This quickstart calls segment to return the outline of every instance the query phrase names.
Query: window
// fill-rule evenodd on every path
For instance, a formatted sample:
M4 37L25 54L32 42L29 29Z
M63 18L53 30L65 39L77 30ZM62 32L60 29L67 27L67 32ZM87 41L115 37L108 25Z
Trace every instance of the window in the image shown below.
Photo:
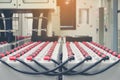
M79 9L79 24L89 24L89 9Z

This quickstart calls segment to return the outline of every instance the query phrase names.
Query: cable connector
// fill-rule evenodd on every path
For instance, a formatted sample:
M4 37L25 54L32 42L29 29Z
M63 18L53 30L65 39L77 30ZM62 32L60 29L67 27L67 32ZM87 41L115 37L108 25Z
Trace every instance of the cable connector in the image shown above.
M6 51L6 54L9 55L11 53L8 51Z
M5 55L6 54L2 53L0 54L0 58L4 57Z
M109 56L107 56L103 55L102 58L103 56L103 60L109 60Z
M33 57L32 56L28 56L27 59L28 60L32 61Z
M8 58L11 60L15 60L14 61L17 59L16 56L12 56Z
M75 59L74 56L69 56L69 59L70 61Z
M50 61L51 60L50 56L46 56L45 55L44 60L46 60Z
M119 53L117 57L120 59L120 55Z
M87 56L86 59L87 60L91 60L93 58L91 56Z

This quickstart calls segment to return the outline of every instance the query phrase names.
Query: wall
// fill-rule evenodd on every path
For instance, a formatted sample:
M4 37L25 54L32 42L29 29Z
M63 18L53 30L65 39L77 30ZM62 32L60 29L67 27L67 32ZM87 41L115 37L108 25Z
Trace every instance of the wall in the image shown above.
M120 54L120 13L118 13L118 30L119 28L118 35L118 50ZM118 0L118 10L120 10L120 6L119 3L120 5L120 0Z
M54 17L53 32L54 31L56 35L65 36L91 36L93 37L93 41L99 42L99 33L100 32L95 30L97 29L99 30L99 7L104 7L104 45L108 47L108 48L112 48L112 36L111 38L113 30L112 17L111 18L112 14L112 5L111 0L77 0L77 6L76 4L77 10L76 14L77 12L76 18L77 20L76 25L77 23L76 28L76 30L60 30L60 21L59 23L60 16L59 18L60 14L59 16L60 11L59 10L59 6L57 9L55 14L52 15L56 17ZM79 24L79 9L85 9L83 8L88 8L89 10L89 24Z
M118 13L118 27L120 31L120 13ZM120 10L120 6L119 3L120 5L120 0L118 0L118 10Z
M77 0L76 11L76 29L74 30L60 30L60 10L58 6L55 11L55 12L51 14L53 16L51 17L52 23L52 27L50 32L54 32L55 35L60 36L91 36L93 37L93 41L99 42L99 32L100 31L96 31L97 28L99 30L99 7L104 7L105 14L104 21L105 21L104 24L105 24L104 27L104 45L108 47L109 48L113 47L112 46L112 36L113 26L112 22L113 23L112 19L111 15L112 17L112 5L111 0ZM89 24L83 23L79 23L79 10L82 9L87 9L85 8L89 9ZM23 35L26 35L31 34L32 21L31 20L27 21L25 20L27 19L23 20ZM120 15L118 15L119 17L120 20ZM119 2L120 4L120 0L118 0ZM120 10L120 6L119 4L119 8ZM25 14L26 16L28 15L26 14ZM120 30L120 25L119 28ZM28 16L30 16L29 14Z
M59 25L60 27L60 23L57 21L60 21L59 18L60 20L59 15L59 7L58 9L54 15L55 15L55 22L54 20L55 25L53 25L53 31L54 31L56 35L65 36L69 36L67 35L72 36L92 36L94 41L98 41L98 35L97 37L98 33L96 30L98 27L98 10L99 4L98 0L77 0L76 4L77 2L76 9L77 7L76 12L76 30L59 30L58 32L58 28L60 28ZM80 24L79 21L79 10L82 9L89 9L89 24L83 23Z

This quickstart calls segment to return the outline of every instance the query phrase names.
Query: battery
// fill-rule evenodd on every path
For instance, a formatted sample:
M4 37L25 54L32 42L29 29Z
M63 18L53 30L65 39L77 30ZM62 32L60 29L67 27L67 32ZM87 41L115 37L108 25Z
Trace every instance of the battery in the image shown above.
M19 80L17 79L22 80L58 80L58 76L52 76L40 74L41 75L34 75L34 73L41 72L45 72L46 70L34 62L35 61L38 63L51 70L52 68L53 70L56 66L57 65L53 62L49 60L52 59L53 59L58 62L60 61L58 61L59 59L59 50L60 44L57 42L29 42L24 44L20 46L19 46L8 52L5 53L8 55L2 56L1 60L4 61L0 63L0 73L1 71L0 76L1 80ZM12 69L4 64L3 62L7 63L8 64L16 69L26 72L30 72L33 74L29 74L21 73ZM32 68L29 67L22 63L20 62L23 62L32 67ZM34 58L34 61L33 60Z
M115 63L119 62L119 55L115 52L111 50L106 48L105 50L105 47L94 42L67 42L63 44L63 57L62 61L63 63L69 58L69 54L72 53L71 56L74 56L74 59L70 61L66 64L65 63L65 67L69 69L73 68L73 66L74 68L73 71L75 72L70 72L67 74L63 75L63 80L118 80L119 78L120 69L119 71L120 65L118 64L115 65L117 66L113 66L109 69L105 71L104 70L108 67ZM75 68L74 66L80 63L81 62L83 61L83 63L82 63L76 67ZM89 58L86 60L84 59ZM63 72L65 71L64 69ZM70 49L67 49L69 48L70 48ZM71 53L70 50L71 49Z
M0 74L0 78L3 80L17 80L19 77L19 80L76 80L74 79L83 80L118 80L120 71L119 70L120 64L119 66L120 59L120 55L116 52L106 47L95 42L68 42L62 41L62 38L61 40L52 42L47 41L45 42L37 41L39 42L28 42L24 44L19 46L0 54L0 69L1 73Z

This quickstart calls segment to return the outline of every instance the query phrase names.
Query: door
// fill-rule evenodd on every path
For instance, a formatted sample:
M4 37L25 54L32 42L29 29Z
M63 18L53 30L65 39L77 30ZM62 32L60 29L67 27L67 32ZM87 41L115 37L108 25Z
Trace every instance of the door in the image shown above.
M62 30L66 30L75 29L76 27L76 0L68 0L70 1L64 0L58 0L58 6L60 6L60 25Z

